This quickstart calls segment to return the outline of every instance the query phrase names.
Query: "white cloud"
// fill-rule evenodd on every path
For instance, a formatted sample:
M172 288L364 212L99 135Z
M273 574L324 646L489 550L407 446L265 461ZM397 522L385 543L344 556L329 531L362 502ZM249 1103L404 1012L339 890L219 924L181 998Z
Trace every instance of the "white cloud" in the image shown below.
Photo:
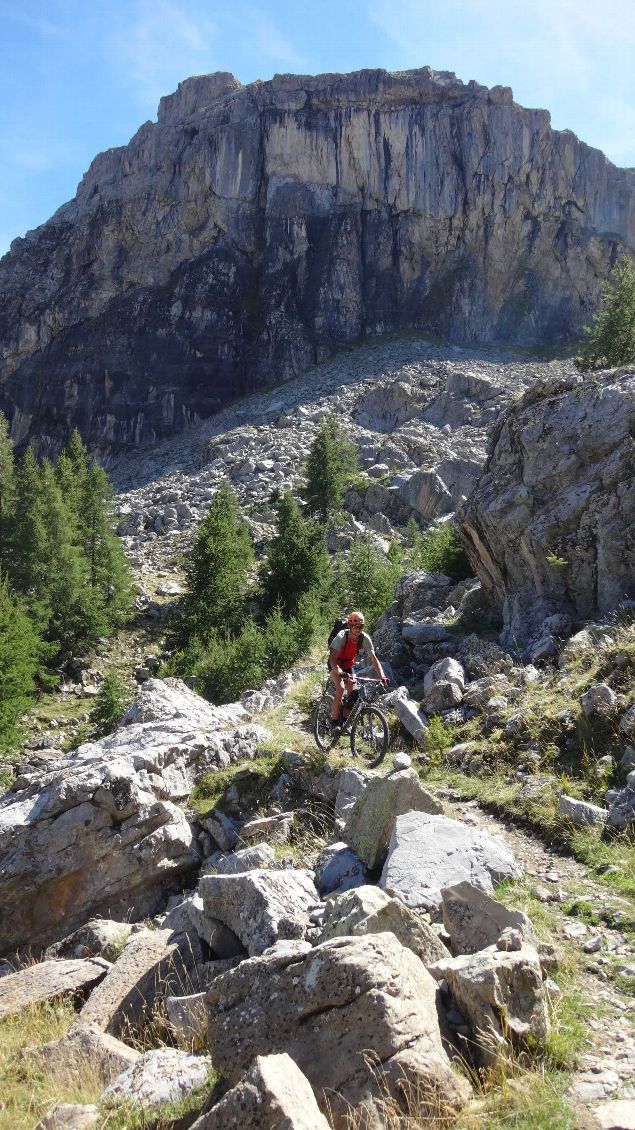
M171 92L179 82L193 74L206 73L215 69L215 52L216 30L214 23L205 12L180 0L137 0L131 7L132 17L117 29L114 48L123 73L122 78L133 90L139 104L154 114L160 97Z
M294 69L303 66L303 59L275 25L270 18L262 9L250 7L245 14L245 30L249 36L249 46L262 58L266 58L283 64Z
M488 86L497 83L511 86L518 101L527 106L550 109L556 128L571 128L586 141L604 149L614 161L623 161L632 150L635 79L632 63L635 40L635 3L631 0L605 0L601 6L594 0L447 0L441 5L435 0L401 0L397 10L391 0L368 0L368 17L395 44L403 59L402 66L428 66L455 71L464 82L471 77Z

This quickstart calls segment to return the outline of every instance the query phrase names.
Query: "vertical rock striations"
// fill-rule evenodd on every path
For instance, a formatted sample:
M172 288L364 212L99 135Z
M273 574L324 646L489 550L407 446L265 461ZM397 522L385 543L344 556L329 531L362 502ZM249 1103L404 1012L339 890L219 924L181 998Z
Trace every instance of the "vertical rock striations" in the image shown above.
M503 417L494 434L492 450L477 485L457 516L469 556L483 585L504 612L503 643L523 649L530 642L569 634L573 622L604 618L624 601L635 599L635 371L617 370L588 376L538 382Z
M570 133L551 130L548 112L516 106L509 88L487 89L426 68L411 72L364 71L349 75L283 76L243 87L229 74L190 78L160 104L157 123L146 122L127 146L97 156L73 199L40 228L15 242L0 264L0 406L12 417L14 437L53 446L76 424L93 447L108 450L175 432L253 387L287 378L350 340L410 327L457 340L499 339L529 344L560 342L580 327L616 252L635 247L635 171L618 169Z

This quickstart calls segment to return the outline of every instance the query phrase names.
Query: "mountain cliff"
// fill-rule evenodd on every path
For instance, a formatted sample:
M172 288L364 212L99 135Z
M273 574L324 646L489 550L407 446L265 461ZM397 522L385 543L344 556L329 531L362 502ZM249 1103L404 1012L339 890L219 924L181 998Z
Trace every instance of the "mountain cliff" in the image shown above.
M551 130L548 112L516 106L509 88L488 89L427 68L411 72L364 71L349 75L283 76L245 86L223 72L189 79L160 103L157 123L145 122L128 145L97 156L72 199L40 228L15 242L0 263L0 407L11 417L14 439L54 448L75 425L94 449L105 452L176 432L251 389L281 381L351 341L409 327L456 341L495 340L542 346L568 340L585 321L615 255L635 247L635 171L618 169L570 133Z

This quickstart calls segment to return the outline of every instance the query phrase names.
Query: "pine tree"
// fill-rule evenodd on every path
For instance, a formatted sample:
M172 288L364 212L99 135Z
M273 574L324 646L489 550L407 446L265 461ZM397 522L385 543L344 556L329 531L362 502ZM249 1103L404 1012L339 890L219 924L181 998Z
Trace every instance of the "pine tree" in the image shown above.
M248 584L248 570L254 559L253 547L235 495L228 483L224 482L214 498L208 513L199 526L186 567L187 592L183 602L183 618L179 633L186 641L194 635L204 636L216 629L234 634L239 631L244 614L245 600Z
M357 448L345 435L335 417L329 416L322 421L310 450L306 465L307 482L304 492L308 513L314 516L324 523L342 507L344 493L353 478L358 466Z
M91 586L89 565L80 539L76 515L71 507L66 504L51 465L45 459L40 470L43 519L46 538L46 557L47 567L43 590L43 595L48 614L46 638L55 643L61 652L77 652L94 643L107 629L108 625L103 599L100 593Z
M14 747L20 736L18 721L29 705L42 652L42 642L32 622L15 593L10 587L8 581L0 579L0 751L6 752Z
M108 477L101 467L94 463L85 469L82 475L78 501L78 506L81 540L88 564L90 585L103 602L109 619L113 626L131 609L131 578L121 542L115 533L110 509L113 495L112 488Z
M16 477L16 497L18 501L15 512L11 530L9 575L16 592L23 597L29 610L40 620L47 621L49 612L46 603L47 576L49 563L48 556L48 537L45 521L45 505L43 496L41 472L32 449L28 447L21 461Z
M262 607L267 612L279 605L286 616L295 616L302 598L309 593L319 593L324 589L328 573L328 557L323 530L313 521L303 519L298 506L291 494L287 493L282 496L277 505L277 533L267 547L260 574Z
M608 280L603 287L599 307L590 326L585 327L585 338L579 355L575 360L576 366L583 371L628 365L635 362L635 267L631 259L625 256L617 261Z
M367 623L370 629L374 621L392 602L397 581L402 572L400 562L397 555L387 559L373 543L370 533L355 538L346 561L340 565L341 604L361 609L365 614Z
M11 532L11 525L14 513L16 484L15 479L13 444L9 434L8 423L4 414L0 411L0 577L7 571L9 563Z

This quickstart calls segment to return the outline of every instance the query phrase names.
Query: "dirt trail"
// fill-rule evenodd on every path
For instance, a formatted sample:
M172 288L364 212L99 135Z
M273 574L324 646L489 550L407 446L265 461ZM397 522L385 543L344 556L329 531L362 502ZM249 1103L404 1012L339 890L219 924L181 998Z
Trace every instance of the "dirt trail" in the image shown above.
M455 789L436 787L435 793L447 806L448 813L463 821L503 837L513 850L540 901L547 903L556 923L556 931L551 939L558 948L576 948L580 959L580 978L584 1001L593 1011L587 1020L588 1046L580 1057L572 1088L574 1097L591 1106L610 1098L635 1099L635 1000L609 979L611 970L627 968L635 975L635 953L629 940L619 929L620 906L629 905L590 876L584 866L558 850L549 848L543 841L510 823L504 823L481 808L477 801L464 801ZM592 925L565 909L577 900L590 904L598 916L605 912L612 922Z

